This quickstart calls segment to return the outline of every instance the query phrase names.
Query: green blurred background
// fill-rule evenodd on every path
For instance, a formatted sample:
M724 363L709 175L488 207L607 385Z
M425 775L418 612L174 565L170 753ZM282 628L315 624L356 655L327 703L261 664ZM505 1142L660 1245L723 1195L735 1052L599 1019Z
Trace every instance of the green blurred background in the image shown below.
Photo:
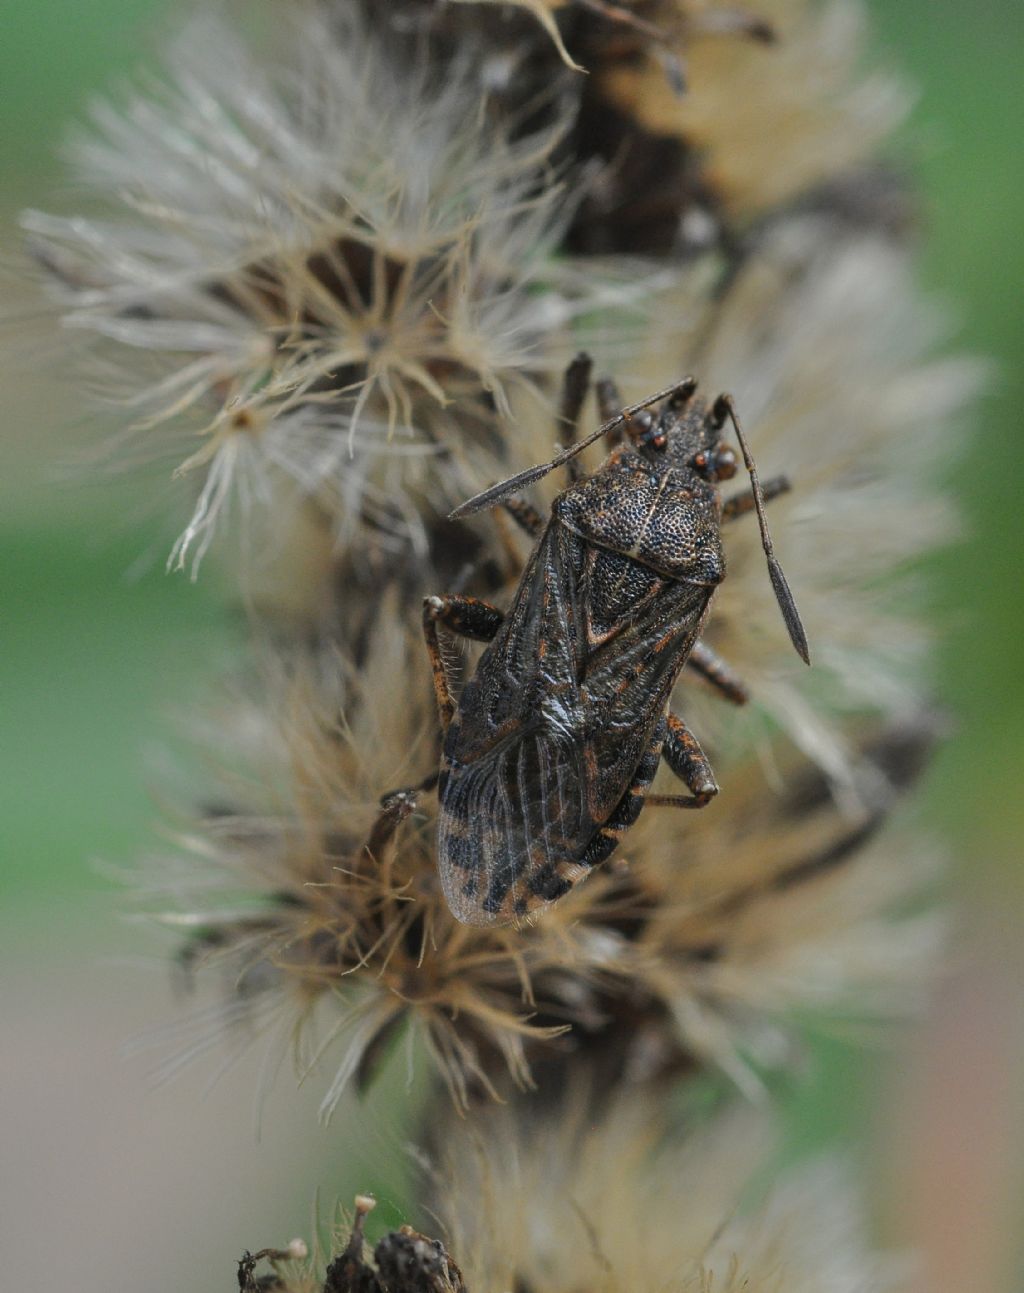
M7 1274L41 1275L60 1250L45 1286L60 1287L76 1272L76 1287L231 1287L231 1262L242 1248L308 1233L312 1190L318 1184L325 1199L367 1184L368 1158L340 1128L319 1134L309 1099L301 1114L278 1092L258 1145L250 1132L251 1064L208 1092L194 1074L155 1095L145 1088L144 1067L116 1059L121 1039L166 1014L165 969L150 955L149 940L114 919L119 899L93 861L126 865L154 845L153 787L161 777L157 753L174 729L174 710L197 696L225 659L234 633L210 570L196 586L162 571L172 530L147 506L152 485L137 478L90 487L58 480L76 398L26 361L39 342L25 323L0 363L7 408L0 496L2 614L1 955L9 1007L0 1118L18 1131L3 1158L0 1216ZM1006 1069L1009 1142L1020 1058L1011 1036L1024 1014L1020 954L1024 883L1019 844L1024 813L1024 714L1020 412L1024 395L1024 167L1022 163L1024 18L1022 0L874 0L878 45L920 88L919 103L898 144L922 178L929 230L921 279L954 307L960 347L997 361L980 433L947 487L960 498L969 527L963 543L935 561L936 613L950 627L942 654L944 693L958 715L958 728L928 778L921 806L953 843L960 896L965 1011L972 1019L992 1017L965 1079L964 1105L993 1099L989 1070ZM56 154L63 134L87 101L148 54L177 9L165 0L8 0L0 27L0 164L4 246L17 242L14 214L22 205L61 206L68 199ZM877 1157L891 1119L922 1096L946 1056L941 1020L903 1064L822 1040L812 1081L786 1111L793 1154L840 1140ZM993 1208L1008 1208L1017 1155L993 1164ZM893 1190L913 1188L913 1127ZM990 1288L978 1268L964 1290Z

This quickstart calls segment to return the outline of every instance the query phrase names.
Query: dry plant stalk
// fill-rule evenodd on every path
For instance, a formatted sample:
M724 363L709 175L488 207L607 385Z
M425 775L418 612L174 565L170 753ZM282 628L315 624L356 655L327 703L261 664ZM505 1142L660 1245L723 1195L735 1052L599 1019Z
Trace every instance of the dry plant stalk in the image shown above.
M331 1261L265 1250L277 1273L261 1277L247 1254L238 1284L336 1293L813 1290L894 1290L901 1269L867 1250L850 1189L830 1167L781 1182L759 1212L737 1204L770 1139L763 1116L727 1108L704 1122L675 1098L717 1072L742 1106L800 1057L796 1010L879 1018L910 1011L927 983L938 918L908 902L934 869L931 844L887 818L924 763L935 732L917 565L956 525L937 473L955 447L979 375L966 359L934 356L940 326L912 283L913 208L903 179L872 156L909 101L897 77L865 67L864 16L859 0L757 0L750 11L698 0L330 1L276 8L274 47L257 53L221 21L193 19L169 54L165 76L115 107L101 106L73 149L77 175L96 208L78 216L25 215L28 245L83 359L83 374L120 423L109 454L169 456L192 507L168 563L195 576L211 550L233 569L253 626L253 654L234 689L196 717L206 783L171 852L138 875L146 911L179 934L178 971L222 979L215 1004L166 1033L168 1073L228 1039L267 1035L270 1073L290 1049L303 1076L330 1063L321 1110L327 1119L350 1088L366 1090L398 1040L429 1074L421 1206L445 1244L406 1228L364 1247L365 1198ZM647 809L612 862L523 928L468 928L449 913L436 878L434 799L382 794L429 778L439 759L436 711L418 621L422 597L452 590L507 605L529 550L499 514L450 521L451 508L491 482L551 457L560 372L581 346L636 399L691 371L707 391L731 390L755 444L762 477L787 472L794 488L771 504L772 526L816 651L811 673L792 658L751 522L729 527L727 573L705 636L749 686L750 703L733 712L687 671L674 698L716 760L724 793L700 814ZM549 478L534 493L545 506L557 487Z

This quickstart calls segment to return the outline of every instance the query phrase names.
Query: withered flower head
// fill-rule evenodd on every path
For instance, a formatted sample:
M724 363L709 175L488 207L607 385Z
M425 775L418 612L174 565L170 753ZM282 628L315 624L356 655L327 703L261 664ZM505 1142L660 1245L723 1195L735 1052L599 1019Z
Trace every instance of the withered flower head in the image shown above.
M428 1051L459 1105L532 1082L539 1067L590 1050L620 1076L662 1074L711 1061L753 1091L760 1071L790 1057L786 1015L807 1004L884 1014L912 996L936 933L930 919L883 914L918 883L928 849L866 846L919 763L927 640L902 569L951 533L951 519L935 478L976 375L960 361L926 359L934 325L913 297L900 240L872 206L873 189L862 176L807 194L746 231L731 250L665 264L647 288L648 344L617 376L630 399L690 370L708 394L731 389L765 477L785 472L792 487L770 504L776 543L810 633L816 668L807 672L790 651L752 523L739 519L724 534L728 575L713 607L706 635L744 682L750 701L735 718L689 674L674 697L716 763L723 792L712 806L683 820L649 807L613 862L526 929L469 929L453 919L437 886L434 797L384 794L436 773L439 755L428 664L414 628L422 595L464 590L506 604L525 555L499 514L445 530L446 507L506 472L547 460L557 432L534 379L551 374L565 323L580 303L532 278L560 229L546 150L534 135L498 136L466 113L463 85L427 92L423 73L395 90L373 42L357 48L402 109L394 128L372 84L342 85L362 29L301 19L296 45L331 84L316 111L296 89L243 97L247 110L300 134L312 112L309 149L338 148L350 94L384 123L354 160L359 210L344 178L349 153L315 170L320 197L296 208L291 175L302 154L283 143L268 243L253 255L252 215L228 163L213 174L238 222L224 253L242 279L200 276L181 299L236 318L281 293L281 264L297 265L299 315L317 314L301 344L273 347L274 381L252 387L255 401L295 378L287 424L307 416L322 438L333 418L368 418L425 409L446 469L391 491L420 522L429 559L420 567L380 557L370 492L357 502L365 543L328 555L302 650L291 644L251 718L226 716L221 736L242 732L242 757L262 761L241 794L228 783L184 840L198 867L164 865L159 882L175 896L168 922L196 930L182 964L221 963L230 993L187 1054L214 1042L224 1024L273 1020L307 1072L336 1040L338 1059L322 1107L329 1114L351 1081L366 1082L401 1032ZM423 258L431 337L450 338L445 268L464 261L508 284L508 319L542 319L520 361L496 367L445 351L443 388L431 393L429 364L377 378L370 353L338 359L336 303L368 300L350 284L355 246L367 252L368 282L394 301L420 270L391 279L391 257ZM161 212L192 171L186 148L178 178L154 179ZM355 384L319 390L326 354ZM162 141L167 116L137 109ZM114 284L104 284L96 306L107 319ZM549 476L534 501L549 499L561 483ZM175 245L192 256L192 224ZM438 162L420 169L419 147Z
M656 136L680 136L704 158L709 183L733 218L748 219L864 162L907 113L911 97L901 81L886 71L866 70L866 12L859 0L752 0L745 10L775 36L770 48L746 39L698 40L688 44L686 60L687 93L681 95L666 75L657 45L649 45L632 58L599 70L602 93ZM663 22L686 17L695 7L685 0L669 0L656 6ZM715 4L696 6L705 23L714 26Z
M894 901L919 886L929 858L911 850L896 867L888 849L867 847L901 787L912 780L928 742L927 731L899 726L866 739L857 759L857 784L866 806L856 815L839 808L815 765L778 752L780 791L755 763L731 768L729 810L691 815L684 834L654 808L629 835L619 865L607 866L528 928L478 928L458 923L448 909L435 871L435 800L402 792L377 805L379 788L404 784L431 759L429 698L395 707L392 688L417 644L379 634L357 679L327 661L262 685L259 708L217 717L221 741L238 740L203 815L182 837L185 857L163 860L148 877L148 906L162 905L162 923L192 931L179 960L184 972L220 969L228 997L174 1030L167 1072L236 1031L239 1041L270 1030L272 1050L293 1047L302 1074L334 1056L321 1112L328 1117L349 1085L365 1086L397 1036L426 1053L461 1108L479 1095L532 1086L540 1065L558 1067L584 1053L616 1080L667 1075L703 1063L717 1064L747 1090L759 1089L758 1069L787 1063L795 1052L785 1018L796 1008L822 1008L875 1017L906 1009L913 1002L937 934L931 917L885 916Z
M749 1189L773 1137L767 1119L748 1110L688 1124L645 1106L635 1093L594 1106L594 1092L582 1085L546 1109L533 1102L492 1111L484 1128L457 1119L437 1127L424 1193L429 1199L429 1230L445 1232L444 1243L405 1227L382 1237L370 1255L362 1228L373 1199L357 1198L351 1234L339 1237L337 1255L325 1266L322 1280L293 1272L280 1286L289 1293L549 1293L665 1293L897 1293L908 1286L909 1262L870 1250L858 1207L842 1165L827 1161L784 1175L760 1201Z
M704 1124L675 1122L640 1092L621 1093L594 1113L594 1093L582 1086L544 1112L532 1101L490 1112L485 1129L454 1120L444 1130L436 1183L448 1246L457 1254L468 1291L518 1289L535 1293L574 1293L582 1287L604 1293L831 1293L894 1293L905 1285L907 1262L870 1252L854 1196L840 1166L825 1162L776 1181L767 1199L754 1203L748 1187L773 1138L769 1123L750 1110L715 1116Z
M941 923L914 902L934 858L895 811L936 733L915 563L954 533L956 519L937 481L978 380L974 364L933 355L942 331L914 293L905 240L910 221L900 182L867 162L907 98L892 77L861 71L863 7L854 0L762 0L754 12L697 0L330 3L282 10L275 49L256 57L217 23L193 24L175 50L162 83L117 109L101 108L75 156L96 212L68 220L30 212L25 226L70 330L87 339L132 438L179 451L176 469L196 482L194 512L171 557L194 571L231 506L263 504L261 546L278 548L277 590L249 599L268 648L244 689L207 714L213 768L172 853L147 874L147 911L178 933L181 978L222 977L216 1003L167 1032L169 1072L221 1042L269 1033L268 1075L290 1049L302 1078L326 1070L323 1117L372 1080L395 1044L431 1068L428 1157L448 1187L438 1203L444 1243L404 1228L367 1250L362 1200L351 1237L322 1273L292 1277L276 1249L244 1257L238 1275L258 1289L257 1255L280 1267L277 1287L340 1293L742 1293L878 1293L898 1287L898 1271L866 1252L844 1189L828 1171L785 1185L759 1213L737 1203L765 1145L757 1118L674 1122L668 1093L694 1089L676 1079L712 1071L755 1098L800 1053L796 1014L890 1017L913 1006L925 982ZM704 397L730 391L771 494L770 526L811 640L812 672L793 656L753 521L736 502L722 527L727 573L702 634L736 675L732 711L686 668L672 699L712 758L722 793L698 814L648 804L611 861L522 927L469 927L450 912L436 870L439 721L418 623L424 596L459 592L508 607L529 551L504 512L451 519L451 508L495 481L552 459L558 376L581 347L632 401L692 373ZM565 481L553 474L530 492L542 514Z
M438 79L351 16L302 10L280 20L272 57L253 55L224 25L195 21L173 47L164 78L119 106L97 105L91 133L79 137L71 152L81 186L94 197L94 214L63 217L29 211L22 220L61 311L63 325L91 342L82 374L154 456L180 454L177 471L198 480L196 507L172 554L172 564L195 569L228 509L309 499L350 531L362 514L380 522L395 500L425 481L448 507L460 498L458 455L473 455L518 386L533 390L571 354L562 333L579 314L623 299L622 288L559 266L552 256L574 205L553 156L568 119L554 98L537 130L512 133L493 121L479 100L469 50Z

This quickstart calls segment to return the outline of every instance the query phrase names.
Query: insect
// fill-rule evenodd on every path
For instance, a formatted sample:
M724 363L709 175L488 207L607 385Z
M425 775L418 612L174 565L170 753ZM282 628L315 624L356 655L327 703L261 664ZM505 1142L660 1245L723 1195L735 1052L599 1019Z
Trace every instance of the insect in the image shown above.
M483 491L451 514L461 517L501 501L537 540L507 614L479 599L456 595L425 598L423 624L444 737L439 777L438 862L442 887L454 916L468 925L513 923L560 898L611 854L646 803L700 809L719 792L709 761L682 718L669 711L669 698L681 669L689 663L729 699L742 704L746 692L731 670L699 641L716 587L726 575L719 525L754 510L777 599L796 651L809 663L806 637L771 541L764 513L765 500L789 488L784 477L761 484L729 395L704 405L692 376L624 410L610 381L597 383L603 425L580 441L572 441L590 382L591 360L580 354L567 371L560 421L566 446L554 459ZM439 639L438 628L489 644L456 703ZM555 500L546 524L526 503L508 496L564 463L570 484ZM723 502L717 485L736 474L736 453L719 438L727 419L733 425L750 481L750 490ZM623 433L625 438L591 476L582 477L574 456L595 440ZM658 797L647 792L662 757L690 794Z

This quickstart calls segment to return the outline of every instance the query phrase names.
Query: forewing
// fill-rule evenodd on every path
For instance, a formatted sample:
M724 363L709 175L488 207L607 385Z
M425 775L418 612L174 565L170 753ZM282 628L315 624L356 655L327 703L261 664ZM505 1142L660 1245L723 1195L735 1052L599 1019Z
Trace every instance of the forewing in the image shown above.
M582 870L575 861L596 826L587 816L584 714L580 684L586 660L577 595L585 545L563 527L552 522L543 535L527 567L503 627L482 656L474 676L466 686L445 743L439 795L438 861L442 884L453 911L461 921L472 924L506 923L563 894Z
M580 851L579 841L590 837L594 825L588 821L581 788L584 771L580 744L552 738L552 734L535 726L473 764L446 768L438 830L438 855L441 883L450 907L459 920L472 925L502 924L521 919L542 905L563 895L586 872L576 859Z

